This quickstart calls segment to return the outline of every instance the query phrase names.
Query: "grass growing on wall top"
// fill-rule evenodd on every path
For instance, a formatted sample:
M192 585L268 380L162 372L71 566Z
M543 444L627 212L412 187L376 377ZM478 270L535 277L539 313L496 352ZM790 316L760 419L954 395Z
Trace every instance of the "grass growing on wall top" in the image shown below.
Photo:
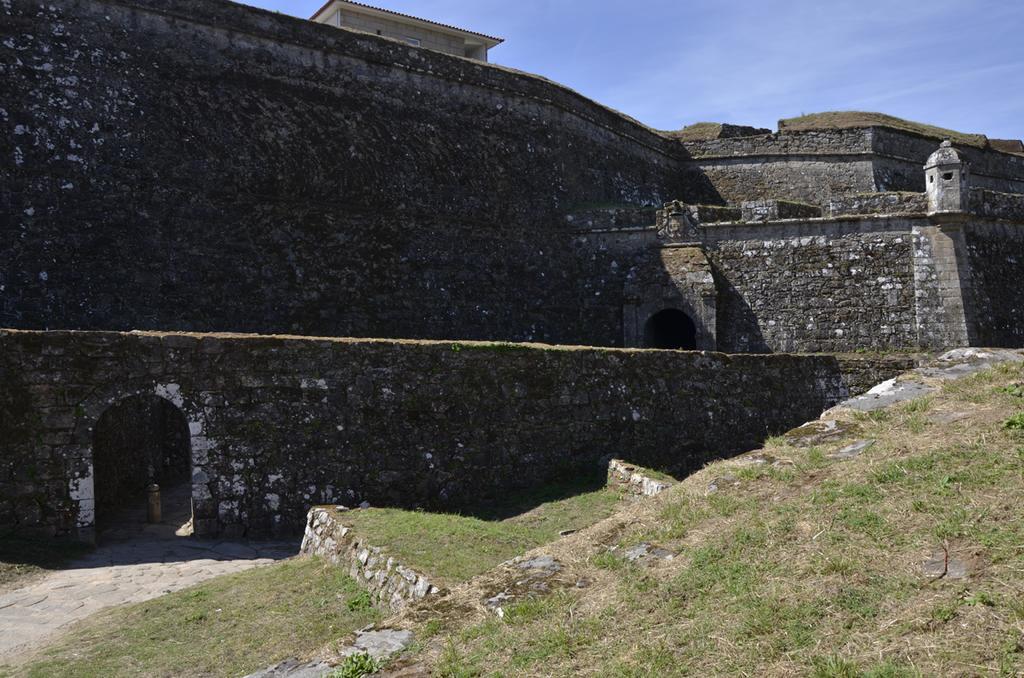
M667 132L665 133L683 142L692 141L703 141L717 139L722 129L722 124L713 122L698 122L686 126L681 129L676 131Z
M880 113L852 111L832 111L779 120L779 132L786 132L857 128L881 126L914 133L940 140L947 138L958 144L984 148L988 146L988 138L982 134L969 134L903 119Z

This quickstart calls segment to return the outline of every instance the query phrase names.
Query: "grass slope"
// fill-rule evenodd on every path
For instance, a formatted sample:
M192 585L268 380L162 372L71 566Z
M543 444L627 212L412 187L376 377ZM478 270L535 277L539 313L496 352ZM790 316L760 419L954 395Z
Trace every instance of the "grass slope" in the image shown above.
M617 489L595 486L594 479L582 479L567 486L554 486L496 501L474 513L478 516L441 514L393 509L368 509L344 514L342 521L354 527L357 534L371 544L385 547L388 553L406 566L449 582L466 580L534 547L556 540L562 531L580 529L610 516L622 497Z
M714 464L662 496L628 509L587 532L549 546L549 551L586 585L509 606L503 620L479 611L471 623L447 628L435 621L427 629L440 629L417 658L441 676L670 676L681 675L835 676L1021 675L1024 670L1024 395L1022 367L1006 366L945 385L937 395L875 413L839 415L845 438L803 448L793 436L773 439L766 451L777 463L743 464L738 460ZM676 553L673 559L633 565L619 557L622 547L648 541ZM970 575L960 579L923 570L923 562L937 556L941 565L947 551L954 566L964 563ZM877 441L856 459L841 461L829 455L853 440ZM708 483L715 478L720 490L708 494Z
M299 559L209 580L203 584L142 603L115 608L98 614L76 625L70 633L42 652L34 662L18 668L16 674L35 677L152 676L240 676L292 656L302 656L319 648L325 638L340 637L379 619L366 594L344 571L311 558Z
M722 127L722 123L706 122L698 122L686 126L679 130L663 133L667 136L670 136L684 142L691 142L712 140L718 138L721 132Z

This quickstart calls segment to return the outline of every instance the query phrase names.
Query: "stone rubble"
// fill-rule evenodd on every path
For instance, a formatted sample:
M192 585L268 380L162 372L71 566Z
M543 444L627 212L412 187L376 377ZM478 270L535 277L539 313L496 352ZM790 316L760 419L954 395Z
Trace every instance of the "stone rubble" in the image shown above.
M563 571L563 565L549 554L530 557L520 556L504 563L499 567L504 569L506 581L484 599L484 605L500 618L505 617L505 605L538 595L546 595L556 588L561 587L579 586L582 582L578 579L571 582L556 579L556 575Z
M861 440L844 447L828 456L834 459L846 460L855 458L875 444L876 440Z
M641 562L653 559L662 560L671 560L676 556L672 552L645 542L632 547L624 551L623 558L629 562Z
M407 630L381 629L359 631L353 645L344 648L340 653L342 657L358 654L367 654L376 660L384 660L405 650L414 640L414 632Z

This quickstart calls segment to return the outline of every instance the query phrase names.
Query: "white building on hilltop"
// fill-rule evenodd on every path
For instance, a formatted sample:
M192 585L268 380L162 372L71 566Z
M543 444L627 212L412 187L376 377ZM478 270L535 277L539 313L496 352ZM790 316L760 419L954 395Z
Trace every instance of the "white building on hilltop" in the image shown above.
M471 31L347 0L330 0L312 16L311 21L401 40L413 46L421 47L482 61L488 61L488 51L504 41L502 39Z

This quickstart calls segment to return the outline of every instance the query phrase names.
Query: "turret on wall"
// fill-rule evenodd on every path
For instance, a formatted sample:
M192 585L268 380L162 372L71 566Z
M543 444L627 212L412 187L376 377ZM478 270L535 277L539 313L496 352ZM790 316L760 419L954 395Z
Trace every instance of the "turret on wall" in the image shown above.
M930 214L939 213L961 213L967 211L969 195L969 164L964 161L959 153L947 139L928 159L924 167L926 176L926 192L928 200L928 210Z
M970 192L969 165L947 139L927 160L925 167L928 212L931 225L914 227L914 249L915 297L919 345L929 347L972 346L976 330L970 299L973 279L968 260L964 230Z

